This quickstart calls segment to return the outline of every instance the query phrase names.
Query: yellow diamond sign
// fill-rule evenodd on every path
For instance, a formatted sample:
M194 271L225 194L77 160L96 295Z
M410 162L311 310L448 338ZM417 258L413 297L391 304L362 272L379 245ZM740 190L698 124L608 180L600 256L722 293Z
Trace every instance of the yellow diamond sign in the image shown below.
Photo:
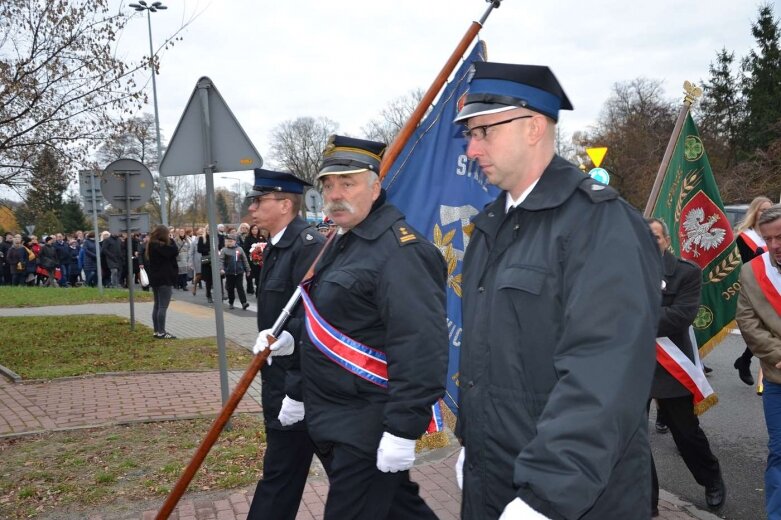
M601 163L605 156L608 150L608 147L599 147L595 148L586 148L586 152L591 159L595 167L600 167Z

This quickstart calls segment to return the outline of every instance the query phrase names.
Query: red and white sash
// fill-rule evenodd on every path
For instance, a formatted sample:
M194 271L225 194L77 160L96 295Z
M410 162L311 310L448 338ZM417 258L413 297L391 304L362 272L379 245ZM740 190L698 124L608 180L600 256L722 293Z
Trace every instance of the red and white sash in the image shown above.
M770 257L770 253L766 252L760 256L753 259L750 263L752 270L760 288L763 293L772 307L781 315L781 274L776 266L772 264Z
M656 338L656 359L671 375L693 394L694 407L699 403L715 393L706 378L697 352L696 341L693 337L693 331L690 327L689 331L692 341L695 362L691 361L678 346L673 343L669 338L665 337Z
M756 251L759 247L766 251L766 244L764 240L754 229L750 228L740 233L739 237L742 237L743 241L749 246L752 251Z

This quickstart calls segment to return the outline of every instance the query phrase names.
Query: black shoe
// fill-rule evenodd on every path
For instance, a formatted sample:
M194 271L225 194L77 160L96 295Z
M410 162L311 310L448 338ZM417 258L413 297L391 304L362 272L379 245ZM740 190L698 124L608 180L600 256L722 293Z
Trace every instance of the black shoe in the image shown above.
M154 336L157 338L155 339L177 339L176 337L171 334L166 332L161 335Z
M720 509L724 504L726 496L726 489L721 475L719 475L717 481L705 488L706 505L712 509Z
M658 419L657 418L655 425L656 432L660 434L666 434L669 430L668 426L662 422Z
M213 302L213 301L212 297L207 297L207 303L212 304Z
M747 385L752 386L754 385L754 379L751 373L750 366L751 362L750 358L747 362L744 358L740 357L735 360L734 366L738 371L740 380Z
M246 302L242 304L242 308L243 310L247 310L249 306L249 303Z
M705 374L709 374L713 372L713 369L703 364L703 371Z
M651 512L651 516L654 517L658 517L659 515L659 511L657 507L653 507Z
M229 309L234 309L234 304L232 303L229 304Z

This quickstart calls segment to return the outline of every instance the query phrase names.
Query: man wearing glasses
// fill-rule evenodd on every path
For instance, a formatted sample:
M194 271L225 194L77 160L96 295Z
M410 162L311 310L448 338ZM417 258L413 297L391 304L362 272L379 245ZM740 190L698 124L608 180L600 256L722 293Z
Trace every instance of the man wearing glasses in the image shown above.
M273 356L261 370L263 411L266 430L266 447L263 477L258 484L247 518L251 520L295 520L314 451L314 446L307 433L300 384L300 356L294 346L303 332L303 321L294 315L271 348ZM289 173L255 169L255 181L253 189L247 197L252 200L249 209L253 222L259 226L269 230L269 244L265 249L257 294L258 306L257 316L259 335L252 352L256 354L269 347L268 336L276 319L319 252L324 241L322 235L299 216L304 186L312 185Z
M465 101L455 121L465 126L467 157L478 162L488 181L505 191L473 219L474 229L463 261L463 336L459 375L460 403L457 435L465 446L459 461L463 480L462 519L593 519L650 517L650 451L647 435L646 406L655 365L655 337L660 304L661 264L657 247L641 215L618 196L616 191L583 175L576 167L553 153L559 111L573 107L549 67L478 62Z

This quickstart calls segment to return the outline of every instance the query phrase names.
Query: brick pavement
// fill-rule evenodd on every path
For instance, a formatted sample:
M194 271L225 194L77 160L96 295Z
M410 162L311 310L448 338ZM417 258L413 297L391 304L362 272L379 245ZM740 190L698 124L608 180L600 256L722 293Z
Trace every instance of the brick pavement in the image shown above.
M41 382L13 383L0 375L0 438L34 432L141 421L189 418L216 414L220 408L219 376L217 371L172 373L114 374ZM411 476L421 487L421 494L442 520L458 519L460 499L453 470L457 449L450 446L428 454L416 463ZM245 520L254 487L248 489L203 493L187 493L171 516L172 520ZM176 292L168 314L168 330L179 337L215 336L213 309L192 303L205 297ZM0 309L0 316L98 314L115 314L129 318L129 305L110 304L22 309ZM162 501L157 502L126 503L100 511L74 513L69 519L111 520L152 519ZM328 488L326 479L319 470L307 484L296 520L321 519ZM255 314L239 310L225 311L226 337L249 349L256 337ZM716 519L714 515L698 509L661 490L660 515L661 520ZM259 411L260 389L256 382L240 406L239 411ZM135 315L137 322L151 325L151 303L136 303ZM229 379L235 383L240 374L231 372ZM54 519L67 518L59 513Z

